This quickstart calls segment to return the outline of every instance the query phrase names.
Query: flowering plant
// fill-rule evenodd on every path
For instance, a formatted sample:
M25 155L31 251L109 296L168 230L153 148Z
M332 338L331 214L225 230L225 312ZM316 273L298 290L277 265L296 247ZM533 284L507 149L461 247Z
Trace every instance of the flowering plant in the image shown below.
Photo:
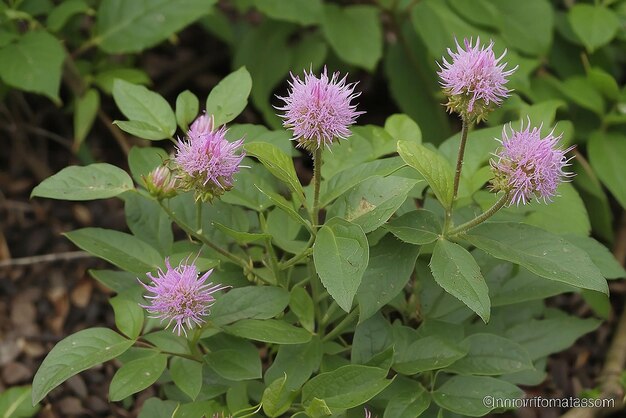
M170 139L174 147L134 147L129 154L130 173L106 163L66 168L35 187L33 196L61 199L86 200L117 197L123 200L131 233L87 227L66 234L74 244L121 269L91 271L94 278L117 293L111 300L118 331L102 328L82 330L54 346L33 381L33 402L38 402L69 377L99 363L116 359L122 364L110 385L110 401L119 402L156 383L162 396L148 400L144 409L175 417L226 414L237 416L364 416L399 417L455 413L466 416L483 416L498 406L484 403L487 395L516 400L525 394L519 385L536 385L543 380L547 357L598 326L599 320L577 318L544 306L545 297L570 291L599 296L609 293L606 279L625 274L603 246L589 236L560 234L542 218L550 201L570 192L568 165L571 149L556 130L546 130L531 119L497 128L502 137L494 139L493 129L473 130L475 124L489 117L508 96L507 79L515 70L477 40L467 40L441 64L440 75L449 110L461 116L462 132L436 147L423 142L419 126L406 115L392 115L383 127L354 125L363 112L357 104L358 86L347 77L326 70L293 75L282 105L276 108L286 130L271 131L259 126L229 124L245 108L252 83L244 66L221 81L208 96L205 113L199 113L199 99L188 91L178 97L175 112L158 93L118 79L112 88L116 103L128 120L115 122L122 130L147 140ZM312 182L304 187L295 169L296 147L311 155L314 165Z

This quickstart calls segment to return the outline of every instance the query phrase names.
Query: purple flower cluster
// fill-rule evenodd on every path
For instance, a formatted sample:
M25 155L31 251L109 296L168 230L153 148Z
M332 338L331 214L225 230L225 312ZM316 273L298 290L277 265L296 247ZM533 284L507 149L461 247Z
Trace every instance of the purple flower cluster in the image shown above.
M227 131L224 126L218 129L214 129L214 120L212 116L202 115L196 119L190 128L186 139L180 140L177 145L177 152L174 160L181 169L178 176L184 190L196 190L196 198L204 201L211 200L214 196L219 196L233 187L233 175L239 171L239 166L246 153L236 154L243 143L243 139L231 143L224 137Z
M504 191L512 195L509 204L527 204L534 198L545 202L550 201L555 196L558 185L574 174L563 171L570 159L566 158L566 153L572 150L573 146L563 150L559 146L561 135L555 136L553 131L541 139L540 127L530 128L530 121L524 129L523 123L519 131L510 128L511 132L507 134L507 128L503 128L502 146L496 153L497 160L491 160L491 166L495 176L492 182L492 188L496 191Z
M449 98L448 107L449 111L453 111L465 116L474 115L476 119L484 119L486 114L492 105L500 105L503 99L509 96L510 90L505 87L508 78L518 67L505 71L506 63L499 63L506 54L506 49L500 57L496 58L493 49L493 41L486 47L480 45L480 38L477 38L474 45L472 39L464 39L464 49L456 40L457 51L455 52L448 48L448 53L452 59L451 63L443 56L443 65L438 64L440 69L438 74L441 79L441 84Z
M150 194L158 199L170 198L176 195L176 178L172 174L170 170L167 166L163 165L156 168L146 176L142 176L145 185Z
M292 129L299 147L312 151L319 149L323 145L329 147L336 138L346 139L350 134L349 126L355 123L357 117L364 112L356 111L356 106L350 102L361 94L353 92L357 83L346 84L347 75L340 79L339 73L335 72L329 80L325 67L322 73L318 79L312 72L304 72L304 81L298 76L292 75L292 79L289 83L290 87L287 97L278 97L286 103L277 109L286 112L280 116L284 119L283 124L286 128Z
M196 325L200 325L205 322L203 318L208 315L210 307L216 299L212 296L216 291L224 290L227 286L205 282L214 270L209 270L203 275L199 277L199 271L195 264L184 261L176 268L172 267L168 258L165 262L167 268L165 272L159 268L157 276L147 273L148 278L153 282L149 285L141 283L152 295L144 296L151 302L147 305L140 305L154 318L168 321L166 328L175 323L173 331L180 335L182 331L186 336L187 332L186 327L190 330Z

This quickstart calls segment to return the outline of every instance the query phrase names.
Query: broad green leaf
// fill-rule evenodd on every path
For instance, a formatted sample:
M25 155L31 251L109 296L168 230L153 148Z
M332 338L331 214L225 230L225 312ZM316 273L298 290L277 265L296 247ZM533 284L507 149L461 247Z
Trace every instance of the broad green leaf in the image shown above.
M167 364L167 355L154 352L155 355L130 361L122 366L114 375L109 387L109 399L112 401L120 401L135 393L147 388L157 381L165 369Z
M492 222L482 224L462 236L473 245L499 259L510 261L526 268L532 272L548 279L561 282L578 287L608 293L608 287L606 281L587 254L564 239L538 228L523 224L503 222Z
M120 79L130 83L141 85L147 85L151 84L151 80L145 71L135 68L112 68L96 73L94 77L94 83L107 94L111 95L113 91L114 83L116 79Z
M416 340L403 352L397 353L393 367L399 373L408 375L412 375L426 371L442 369L449 366L467 354L467 348L455 345L450 342L434 336L428 336Z
M305 408L304 412L307 417L316 418L331 416L332 412L324 400L317 398L313 398L311 402Z
M268 384L284 375L287 375L286 388L291 391L299 389L319 367L322 357L322 345L319 337L315 336L306 344L293 344L279 346L278 353L269 369L265 372L264 381Z
M96 163L84 167L80 166L73 166L67 167L45 180L33 189L30 197L43 197L64 200L73 200L77 201L101 199L114 197L126 191L133 189L133 182L129 175L123 170L115 166L105 163Z
M214 400L206 400L202 401L198 401L184 404L178 404L170 418L192 418L215 417L213 416L220 417L224 413L224 407Z
M399 239L405 242L417 245L423 245L431 243L437 240L441 233L442 229L440 219L434 213L427 210L420 209L415 211L408 212L401 216L392 220L383 227L388 230Z
M576 190L571 183L562 183L558 186L557 193L557 197L548 205L543 202L534 201L528 205L525 205L524 210L532 211L525 219L525 223L536 226L546 230L557 234L568 233L574 233L581 236L586 236L590 233L591 229L589 218L585 204Z
M621 25L618 16L611 9L599 4L595 5L579 3L572 6L568 11L567 18L573 31L580 39L585 47L590 52L594 52L594 50L610 42L615 36Z
M314 318L314 304L312 299L308 292L302 287L294 287L291 292L289 305L291 311L295 314L303 328L312 333L314 332L315 325Z
M303 25L310 25L319 22L322 14L322 0L291 0L286 2L282 0L255 0L254 5L264 14L273 19L286 21L296 23Z
M137 280L137 275L128 272L116 270L98 270L90 269L88 271L91 276L107 288L112 290L117 293L120 293L128 289L137 288L140 286Z
M313 257L317 273L331 296L344 311L349 312L352 306L352 302L361 282L364 273L367 267L369 258L369 249L367 238L360 226L350 223L337 217L326 223L318 232L313 248Z
M154 270L163 264L163 259L156 249L146 243L135 236L118 231L99 228L85 228L73 231L64 234L80 248L98 257L102 258L123 269L130 272L142 274Z
M561 92L569 99L578 105L595 113L601 117L604 115L605 109L605 103L603 97L588 78L583 76L573 76L564 81L560 86Z
M164 255L170 255L173 242L172 221L158 203L138 193L128 193L122 196L125 203L124 209L127 225L133 234L147 243L152 245L156 248Z
M263 406L263 412L270 417L278 417L285 413L289 408L297 393L290 393L285 386L286 380L286 374L283 377L278 379L273 382L264 390L261 402Z
M187 341L184 339L179 337L170 330L161 330L144 335L141 337L161 350L179 354L190 354L190 350Z
M243 344L236 348L228 348L209 352L204 358L207 364L219 375L229 380L238 381L257 379L262 376L261 363L258 351L252 344Z
M187 131L191 123L195 120L198 115L199 109L199 100L195 94L188 90L185 90L177 96L175 110L175 114L178 125L183 131Z
M371 249L369 263L365 271L356 295L359 305L359 322L363 322L396 297L402 290L408 281L414 269L419 250L416 246L405 244L392 237L385 237L375 246Z
M487 279L491 294L492 306L502 306L542 299L564 293L573 292L577 291L576 287L560 282L549 280L537 275L522 267L515 273L508 278L503 279L499 277L494 277L491 281L487 275Z
M347 192L342 198L338 199L328 211L326 216L331 218L337 216L362 227L363 232L368 233L373 231L386 222L406 200L408 194L416 184L415 180L395 176L383 177L375 176L362 182Z
M428 408L431 402L430 394L421 386L418 392L410 391L396 394L390 399L384 413L383 418L417 418Z
M420 144L422 143L422 134L420 129L416 122L407 115L403 114L394 114L387 118L385 122L384 129L397 141L404 140L414 142Z
M455 376L448 380L436 390L432 394L434 400L440 407L465 416L478 417L485 415L495 408L498 405L490 405L490 400L501 399L522 399L525 395L523 391L516 386L508 382L490 377L482 376Z
M114 81L113 92L113 97L117 106L120 110L129 120L128 122L124 121L118 121L114 122L122 128L126 127L135 130L144 130L147 132L154 132L154 135L139 136L151 140L156 140L170 138L175 133L177 124L175 114L166 100L160 95L147 89L145 86L133 84L119 79Z
M56 32L63 28L68 21L75 15L88 12L89 6L85 0L65 0L53 9L48 15L46 23L47 28L51 31Z
M554 12L549 2L542 0L527 0L522 3L516 0L500 0L492 3L496 10L498 20L501 24L501 34L504 42L498 48L510 47L528 55L537 56L545 54L549 51L552 43ZM481 38L482 42L487 42L489 38ZM541 19L536 18L541 15Z
M144 183L142 177L147 175L156 168L163 165L169 158L168 154L164 149L157 147L140 147L134 146L130 151L128 157L128 164L133 177L137 183L143 185Z
M144 0L136 1L114 0L103 0L96 14L96 36L93 40L101 49L110 54L139 52L164 40L209 12L216 0Z
M612 279L622 278L626 277L626 272L616 259L614 255L603 245L601 243L590 237L585 237L577 235L567 235L565 238L572 244L586 252L605 278Z
M271 235L263 233L252 233L237 231L222 224L218 222L210 222L211 226L221 231L225 234L233 238L237 243L242 244L246 244L267 239L271 239Z
M65 59L65 52L59 40L45 31L41 30L31 31L18 38L17 42L8 44L0 49L0 78L8 85L26 91L45 95L56 103L60 105L59 92L63 63Z
M214 116L215 120L215 126L219 126L228 123L236 117L245 109L252 86L252 80L249 73L245 67L241 67L236 71L230 74L219 82L211 91L207 99L206 106L207 113Z
M567 316L562 317L538 320L525 321L506 330L504 336L520 344L526 349L532 360L536 360L551 354L556 353L571 347L578 338L598 328L602 321L594 319L583 319Z
M77 150L91 129L100 105L100 97L98 91L94 88L87 90L83 96L76 98L74 114L74 146Z
M170 400L165 401L158 398L153 397L146 400L143 405L140 413L138 418L171 418L175 410L178 406L178 402Z
M32 390L30 386L14 386L0 393L0 413L2 418L29 418L35 416L40 409L39 405L33 405L31 400L32 396Z
M509 373L513 373L534 368L531 360L526 349L519 344L510 340L494 334L479 333L471 335L463 342L469 346L468 354L450 366L446 368L457 374L470 375L500 375Z
M434 279L442 288L465 304L482 318L485 323L489 321L490 315L490 302L487 285L481 273L478 265L470 253L459 245L446 240L441 239L436 242L431 261L430 266Z
M620 97L620 88L613 75L598 67L592 67L587 70L587 77L597 90L601 92L606 98L612 101L619 101Z
M304 202L304 194L301 183L300 183L295 170L292 159L278 148L272 144L261 142L245 143L245 148L248 153L255 157L276 177L283 182Z
M185 358L173 356L170 362L169 372L176 386L193 400L195 400L200 392L203 383L202 376L202 365L198 364L198 362Z
M426 180L433 190L437 198L444 207L450 207L452 202L453 186L453 172L452 168L444 158L436 152L416 143L405 141L398 141L398 152L404 161L419 172Z
M338 56L348 63L373 71L382 55L382 49L383 41L382 30L377 8L367 5L348 6L343 8L333 4L325 4L321 27L326 38Z
M141 298L142 288L138 287L134 287L120 293L116 296L110 299L110 303L113 308L115 316L115 322L117 327L123 334L132 339L136 339L140 335L144 322L144 309L140 306Z
M127 339L107 328L90 328L78 332L67 337L58 343L48 354L39 368L33 380L32 398L33 404L38 403L53 389L71 377L94 366L115 358L124 352L133 345L134 341Z
M243 338L259 341L280 344L300 344L308 342L311 338L311 334L304 329L296 327L282 320L269 319L265 320L251 319L243 319L231 325L225 326L224 329L227 333Z
M371 365L369 362L379 354L384 352L393 345L392 329L390 323L381 314L377 314L364 321L359 323L356 327L352 342L351 358L351 362L357 364Z
M626 165L622 164L626 156L626 136L615 133L603 133L597 132L590 137L588 148L590 162L596 174L616 198L622 207L626 209Z
M248 318L259 319L270 319L282 313L287 306L289 302L290 295L286 290L278 287L264 286L250 286L246 287L233 289L218 298L212 306L210 318L211 322L219 326L231 323L239 320Z
M307 382L302 389L302 401L305 406L310 403L316 398L324 400L327 406L332 409L346 409L358 406L366 402L387 387L393 381L385 379L387 371L379 368L359 365L346 365L330 372L322 373Z

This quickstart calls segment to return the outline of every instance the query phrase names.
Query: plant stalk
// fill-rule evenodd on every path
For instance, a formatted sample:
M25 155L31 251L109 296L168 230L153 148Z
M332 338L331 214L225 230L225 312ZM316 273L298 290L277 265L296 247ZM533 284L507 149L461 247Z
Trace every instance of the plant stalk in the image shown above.
M314 167L313 179L314 193L313 210L312 217L313 227L316 231L319 227L319 212L320 208L319 201L321 178L322 154L322 148L320 145L320 148L316 149L313 157Z
M462 169L466 144L469 130L470 124L465 117L462 117L462 124L461 139L457 158L453 188L453 193L452 200L449 207L447 208L444 223L444 233L447 231L451 224L452 218L452 210L458 194L458 191Z
M510 197L508 193L503 194L496 203L486 211L480 215L473 219L449 231L445 236L452 236L460 234L465 232L479 225L499 211L505 204L509 201Z
M356 318L358 314L358 310L354 309L339 323L327 334L322 338L323 342L331 340L340 335L341 335L348 326L352 324L352 323Z

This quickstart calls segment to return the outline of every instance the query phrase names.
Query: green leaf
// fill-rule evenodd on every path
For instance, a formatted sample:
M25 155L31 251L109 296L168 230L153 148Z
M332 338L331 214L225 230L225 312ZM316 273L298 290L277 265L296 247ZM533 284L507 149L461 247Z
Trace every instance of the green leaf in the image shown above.
M427 210L419 209L419 210L408 212L401 216L392 220L383 227L389 231L396 237L405 242L417 245L423 245L431 243L437 240L441 233L442 227L439 218L434 213Z
M265 286L248 286L246 287L233 289L218 298L212 306L211 311L211 321L218 326L228 324L239 320L248 318L259 319L270 319L282 313L287 306L289 302L290 295L285 289L277 287Z
M419 250L416 246L405 244L392 237L385 237L375 246L371 249L369 262L356 295L359 305L359 322L363 322L370 317L395 298L402 290L408 281L414 269Z
M306 406L305 411L306 416L314 418L318 418L332 415L332 411L330 409L327 405L325 401L317 398L313 398L311 402Z
M314 304L312 299L308 292L302 287L294 287L291 292L290 300L289 304L291 311L295 314L303 328L312 333L314 332L315 323L314 322Z
M296 23L303 25L310 25L319 22L322 12L322 0L291 0L287 2L280 0L255 0L254 4L261 12L267 16L277 20L281 20Z
M59 92L63 63L65 59L65 52L59 41L47 32L41 30L37 31L31 31L18 38L17 42L6 45L0 49L0 77L6 84L21 90L45 95L56 103L60 105Z
M264 378L266 383L271 382L286 374L287 378L285 386L290 391L299 389L319 367L322 357L322 346L320 338L314 335L309 342L304 344L283 345L279 346L277 355L272 364L266 372Z
M166 401L153 397L146 400L143 405L140 413L138 418L171 418L173 413L178 406L178 402L170 400Z
M586 252L605 278L612 279L622 278L626 277L626 272L616 259L614 255L603 245L601 243L590 237L586 237L575 235L567 235L566 238L572 244Z
M298 178L291 158L277 147L271 144L263 142L255 142L245 144L245 150L251 155L255 157L276 177L283 182L304 202L304 192Z
M175 114L166 100L160 95L147 89L146 87L134 84L119 79L114 81L113 92L113 97L117 106L120 110L129 120L129 122L121 121L114 122L123 129L128 128L139 132L144 131L150 134L142 136L135 132L129 132L145 139L154 140L166 139L172 137L176 130L177 124Z
M33 380L32 398L33 404L38 403L53 389L69 378L96 365L112 359L120 355L133 345L134 341L127 339L107 328L91 328L77 332L67 337L58 343L48 354L39 368Z
M578 287L602 292L608 294L608 287L606 282L587 254L564 239L538 228L529 225L513 223L489 222L481 225L462 236L473 245L499 259L506 260L518 264L543 277Z
M289 408L293 400L297 394L295 393L289 393L285 386L287 376L285 375L281 378L277 379L273 382L264 390L261 402L263 406L263 412L270 417L278 417L285 413Z
M83 96L76 99L75 103L74 118L74 146L77 150L91 129L100 105L100 97L98 91L94 88L87 90Z
M164 255L170 255L173 242L172 222L165 212L157 202L138 193L128 193L123 196L125 204L124 208L126 220L129 228L134 235L149 244L151 244L156 248Z
M490 301L488 293L488 288L478 265L470 253L459 245L446 240L441 239L436 242L430 265L435 281L447 292L454 296L465 304L482 318L485 323L489 321L490 315Z
M235 381L239 381L257 379L262 376L261 363L258 351L253 345L248 343L235 348L230 348L213 351L204 356L206 363L218 374L224 378Z
M231 237L238 243L243 245L254 242L269 239L271 238L271 235L263 233L255 233L241 232L225 226L218 222L210 222L211 226L221 231L227 235Z
M178 404L172 415L168 418L200 418L217 416L221 416L225 408L214 400L206 400L204 401L200 401L184 404Z
M333 218L324 225L318 232L313 248L313 258L317 272L324 286L332 297L343 310L349 312L351 308L353 299L358 289L369 261L369 249L367 238L360 226L351 223L338 218Z
M573 31L580 39L587 50L591 52L600 47L610 42L616 35L621 26L620 21L615 12L605 6L578 3L572 6L568 11L567 18Z
M390 323L381 314L377 314L358 324L353 335L351 355L351 363L356 364L373 365L368 363L378 355L384 352L393 345L392 329Z
M143 327L144 319L144 309L139 305L141 298L142 288L134 287L122 292L109 300L113 308L115 316L115 322L117 327L123 334L132 339L136 339L140 334Z
M337 216L362 227L363 232L370 233L386 222L406 200L408 194L419 181L396 176L382 177L376 176L362 182L349 191L341 198L337 200L327 212L327 217L331 218Z
M549 2L542 0L526 0L523 4L516 0L503 0L491 3L496 7L497 19L501 24L503 43L500 48L507 46L528 55L536 56L547 54L552 44L552 38L554 11ZM484 37L484 43L489 39ZM541 15L541 19L536 18Z
M124 271L114 270L98 270L90 269L88 271L91 276L107 288L112 290L117 293L120 293L128 289L137 288L140 286L136 279L137 279L136 275Z
M466 355L467 349L461 346L457 346L446 340L433 336L422 337L411 343L405 351L397 353L393 367L398 373L412 375L426 371L442 369L449 366Z
M422 143L422 133L417 123L407 115L403 114L395 114L388 117L385 122L384 129L397 141L403 140L413 142L420 144Z
M440 407L465 416L478 417L485 415L495 408L496 405L491 405L485 400L506 399L522 399L524 396L524 392L516 386L510 383L490 377L478 376L455 376L448 380L435 391L432 394L434 400Z
M547 206L544 202L534 201L524 207L525 210L529 210L530 214L525 218L525 223L536 226L546 230L557 234L568 233L574 233L583 236L590 234L591 228L589 218L585 204L575 188L571 183L561 183L557 189L557 198Z
M146 176L156 168L163 165L169 158L169 156L166 151L161 148L155 147L140 147L134 146L130 151L128 157L128 164L132 175L136 182L143 185L143 181L142 177Z
M202 376L202 366L195 361L180 357L173 356L170 362L169 372L176 386L193 400L195 400L200 392L203 383Z
M63 28L65 25L74 15L88 12L90 6L83 0L66 0L54 8L48 15L46 23L47 28L51 31L56 32Z
M489 275L487 275L489 285L491 292L492 306L502 306L542 299L564 293L577 291L576 287L559 282L548 280L531 272L524 268L519 268L517 272L512 275L508 278L494 277L489 281Z
M32 395L32 390L30 386L11 387L1 393L0 394L0 413L3 418L29 418L36 415L40 408L39 405L32 405L31 401Z
M105 163L96 163L84 167L80 166L73 166L67 167L45 180L33 189L30 197L43 197L64 200L73 200L78 201L100 199L114 197L124 192L134 188L132 180L125 171L115 166Z
M590 137L588 148L590 162L596 174L616 198L622 207L626 209L626 165L622 164L626 156L626 136L615 133L606 133L596 132Z
M412 391L396 394L390 399L384 413L383 418L415 418L420 416L429 406L431 402L431 396L422 386L419 391L415 392Z
M122 400L133 394L145 389L155 383L165 369L167 364L167 355L155 352L154 356L145 357L130 361L122 366L114 375L109 387L109 399L114 402Z
M324 35L338 56L348 63L361 67L372 72L382 55L383 38L381 24L376 7L367 5L348 6L343 8L333 4L325 4L322 23L322 28Z
M595 113L600 117L604 117L605 107L605 103L603 97L588 78L583 76L573 76L564 81L560 87L561 92L570 100L585 109L587 109Z
M93 40L101 49L110 54L139 52L149 47L156 45L209 12L216 0L153 0L133 1L129 2L124 0L103 0L97 12L96 29L97 35Z
M469 351L466 356L460 359L446 369L458 374L469 375L499 375L534 369L532 362L525 348L519 344L510 340L494 334L478 333L467 337L463 344L469 345Z
M118 231L99 228L85 228L73 231L64 234L80 248L117 266L127 271L142 274L154 270L163 264L163 260L158 251L138 238L128 234Z
M190 354L190 350L187 341L179 337L170 330L162 330L141 336L146 340L161 350L179 354Z
M224 329L227 333L243 338L259 341L280 344L300 344L308 342L311 338L311 334L304 329L296 327L282 320L269 319L265 320L249 319L243 319L231 325L225 326Z
M393 381L385 379L387 371L379 368L359 365L346 365L330 372L322 373L307 382L302 389L302 402L305 406L309 404L316 398L324 400L327 406L332 409L349 409L363 404L386 388Z
M215 119L215 126L219 126L227 123L231 121L243 111L247 105L247 101L252 87L252 80L249 73L245 67L241 67L236 71L230 74L219 82L211 91L207 99L206 106L207 113L213 115Z
M398 152L404 161L419 172L426 180L433 190L437 198L444 207L450 207L452 202L453 184L453 173L452 169L446 160L438 153L416 143L405 141L398 141Z
M115 80L120 79L130 83L142 85L148 85L152 83L145 71L134 68L114 68L112 69L107 69L94 75L94 83L106 93L110 95L113 90Z
M198 115L199 109L199 100L195 94L188 90L185 90L177 96L175 110L175 114L178 125L183 131L187 131L191 123L195 120Z

